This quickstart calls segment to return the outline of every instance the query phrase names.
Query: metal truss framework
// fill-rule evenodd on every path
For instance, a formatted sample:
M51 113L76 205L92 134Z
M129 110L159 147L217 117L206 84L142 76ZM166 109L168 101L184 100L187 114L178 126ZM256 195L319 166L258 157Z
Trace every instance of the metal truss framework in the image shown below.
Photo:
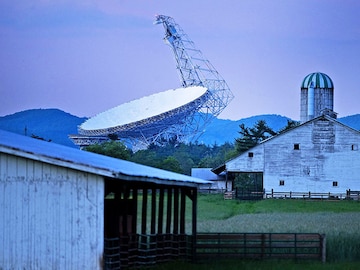
M213 114L213 116L217 116L221 113L234 97L226 82L210 62L202 54L200 50L196 48L194 43L171 17L157 14L155 24L163 24L165 31L165 35L164 40L172 49L175 57L176 65L181 83L182 87L197 86L202 86L207 87L211 95L207 102L202 108L201 112Z
M106 138L117 138L123 141L134 150L143 149L152 144L161 144L175 138L179 142L188 142L199 138L204 131L206 126L217 116L222 112L234 97L225 81L213 66L202 54L195 46L178 24L171 17L157 14L155 24L162 24L165 30L165 35L164 40L171 47L174 54L177 69L182 87L202 86L207 88L206 95L200 99L193 102L192 106L184 106L152 118L146 119L126 125L102 130L101 134L97 131L86 131L79 129L80 135L69 135L70 139L77 145L84 146L106 140ZM177 113L173 112L178 109Z

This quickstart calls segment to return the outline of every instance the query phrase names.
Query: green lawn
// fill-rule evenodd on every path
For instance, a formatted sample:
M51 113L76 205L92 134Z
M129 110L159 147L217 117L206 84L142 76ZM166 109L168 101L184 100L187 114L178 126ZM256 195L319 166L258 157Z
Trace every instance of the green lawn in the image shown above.
M257 201L224 200L222 194L206 195L198 195L198 221L213 219L217 220L222 219L226 219L240 214L271 213L311 213L326 212L337 213L360 212L360 202L356 201L344 200L333 201L327 200L311 201L299 199L269 199Z
M360 262L325 263L317 262L304 262L286 261L288 260L280 261L269 260L265 261L258 261L236 260L222 260L220 261L215 261L211 263L203 264L190 263L182 262L176 262L158 265L152 269L161 270L165 270L169 269L174 270L184 270L182 269L191 270L279 270L346 270L355 270L359 269Z
M198 211L197 226L198 232L235 232L246 233L259 232L298 233L305 232L326 234L327 242L327 264L312 262L308 265L304 262L259 262L236 262L235 266L231 268L234 262L220 262L230 264L223 268L215 264L204 266L199 265L196 269L248 269L360 269L360 202L347 200L331 201L327 200L317 201L281 199L270 199L252 202L235 200L224 200L222 195L198 195Z
M347 200L331 201L327 200L311 201L299 199L270 199L252 202L235 200L224 200L222 195L205 195L199 194L198 198L197 219L197 232L226 232L249 233L259 232L266 233L320 233L326 235L327 247L327 263L323 264L316 261L307 262L301 261L248 261L244 260L234 261L213 261L207 264L195 264L179 262L157 266L156 269L180 269L195 270L226 269L360 269L360 202ZM191 221L191 204L189 199L186 212L187 220ZM186 227L187 232L191 233L191 222Z

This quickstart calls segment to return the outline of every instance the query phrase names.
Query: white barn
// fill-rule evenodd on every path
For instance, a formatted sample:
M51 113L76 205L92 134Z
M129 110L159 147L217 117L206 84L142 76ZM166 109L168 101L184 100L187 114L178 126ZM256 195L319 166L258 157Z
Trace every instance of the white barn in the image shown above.
M263 141L259 144L217 168L212 170L218 174L225 171L228 179L234 181L233 187L237 190L237 197L262 197L264 192L273 196L275 191L280 196L290 196L298 193L297 197L320 193L338 197L345 197L348 190L360 191L360 132L345 125L336 120L337 114L333 111L334 97L334 84L329 76L319 71L306 76L301 84L300 103L300 125L292 129Z
M166 221L166 234L185 234L185 196L192 200L192 235L196 234L196 206L197 186L207 182L200 179L178 174L67 147L3 131L0 132L0 269L102 269L104 265L104 239L108 234L112 237L120 237L126 233L136 234L138 229L137 223L141 223L141 233L145 234L150 231L146 224L151 223L151 234L163 234L163 220ZM147 209L147 197L160 192L160 205L156 205L153 198L151 202L151 219L147 218L146 211L137 205L139 191L143 193L142 206ZM160 216L158 211L163 211L164 199L164 191L169 199L168 206L174 205L174 210ZM105 197L113 193L114 203L106 203ZM128 264L130 264L128 258L120 258ZM142 222L138 222L139 215Z
M323 115L302 124L288 131L272 137L264 141L233 159L226 162L225 169L228 175L232 175L233 180L236 175L243 174L255 174L259 175L261 188L257 190L265 189L265 193L270 193L272 190L278 192L302 192L342 194L346 194L346 190L360 190L360 132L342 124L333 118Z

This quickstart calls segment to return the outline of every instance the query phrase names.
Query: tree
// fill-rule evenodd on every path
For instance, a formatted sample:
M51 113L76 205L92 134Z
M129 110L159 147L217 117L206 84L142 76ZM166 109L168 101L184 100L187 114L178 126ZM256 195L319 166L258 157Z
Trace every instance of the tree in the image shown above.
M198 163L198 167L207 168L213 168L217 167L222 164L227 160L234 156L236 156L231 154L234 150L234 145L229 143L226 143L220 146L219 146L215 144L210 149L209 147L206 153Z
M142 150L141 150L134 153L130 160L133 162L141 164L148 166L160 168L162 166L158 164L160 164L162 160L159 156L155 150L146 149Z
M172 156L169 156L161 162L159 168L170 171L179 173L183 173L182 168L181 170L180 164L176 158Z
M241 136L241 137L236 139L235 142L235 146L236 150L238 153L242 153L253 147L262 141L272 136L278 134L270 128L266 123L264 120L260 120L255 123L255 124L253 128L249 128L242 124L239 126L241 130L239 132Z
M287 120L287 125L278 132L278 133L282 133L288 130L300 125L300 122L292 120Z
M101 144L98 144L90 145L84 148L84 150L108 156L125 160L129 160L131 156L132 152L132 151L127 148L122 142L116 141L108 141L110 142L105 142Z

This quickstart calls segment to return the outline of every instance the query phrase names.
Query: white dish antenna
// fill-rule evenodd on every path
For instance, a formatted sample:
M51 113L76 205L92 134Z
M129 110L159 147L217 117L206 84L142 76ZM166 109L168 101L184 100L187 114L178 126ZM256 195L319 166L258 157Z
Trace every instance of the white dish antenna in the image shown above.
M79 134L91 136L95 135L99 136L103 135L125 133L135 133L148 124L160 126L159 125L166 122L166 126L182 122L183 114L197 111L207 100L207 88L198 86L184 88L172 89L141 98L118 106L103 112L89 119L79 126ZM143 129L142 133L147 132Z

